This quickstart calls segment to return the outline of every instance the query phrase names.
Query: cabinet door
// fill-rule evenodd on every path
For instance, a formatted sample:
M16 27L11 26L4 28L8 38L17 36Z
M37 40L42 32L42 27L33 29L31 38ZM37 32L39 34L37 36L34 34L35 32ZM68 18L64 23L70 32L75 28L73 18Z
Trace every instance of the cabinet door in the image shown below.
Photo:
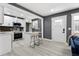
M1 25L4 21L4 11L3 7L0 7L0 23Z
M5 34L0 34L0 55L7 53L11 51L11 35L7 34L9 35Z

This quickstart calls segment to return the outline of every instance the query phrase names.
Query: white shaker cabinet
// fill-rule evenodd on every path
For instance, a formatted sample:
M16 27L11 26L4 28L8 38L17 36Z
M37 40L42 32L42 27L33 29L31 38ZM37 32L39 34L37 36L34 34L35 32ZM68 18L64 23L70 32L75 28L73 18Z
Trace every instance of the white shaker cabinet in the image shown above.
M4 8L2 7L0 7L0 23L1 25L4 21Z
M0 33L0 55L7 54L5 53L11 52L11 33L6 32L8 33L2 32L4 33Z

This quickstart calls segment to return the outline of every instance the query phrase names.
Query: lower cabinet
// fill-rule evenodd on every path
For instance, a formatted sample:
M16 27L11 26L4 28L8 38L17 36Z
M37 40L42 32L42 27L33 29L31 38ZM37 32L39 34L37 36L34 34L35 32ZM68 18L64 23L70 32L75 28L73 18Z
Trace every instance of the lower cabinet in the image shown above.
M6 54L7 53L11 51L11 34L0 33L0 55Z

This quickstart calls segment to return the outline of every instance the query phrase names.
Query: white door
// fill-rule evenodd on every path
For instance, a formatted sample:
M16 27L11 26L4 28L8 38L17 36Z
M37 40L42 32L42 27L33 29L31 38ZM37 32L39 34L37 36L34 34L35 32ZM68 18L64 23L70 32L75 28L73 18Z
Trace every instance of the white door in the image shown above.
M59 16L61 17L56 17L52 18L52 40L60 42L66 42L66 16Z

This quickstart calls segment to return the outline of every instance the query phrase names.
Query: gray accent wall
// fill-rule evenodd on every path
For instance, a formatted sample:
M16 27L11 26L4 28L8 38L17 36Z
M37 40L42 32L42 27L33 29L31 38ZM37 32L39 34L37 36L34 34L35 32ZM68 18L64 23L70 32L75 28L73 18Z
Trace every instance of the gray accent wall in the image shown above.
M40 33L41 31L41 19L39 19L38 22L38 26Z
M44 34L43 37L46 38L51 39L51 19L50 21L51 18L50 17L46 17L45 19L44 17L43 26L43 30Z
M69 27L70 29L72 24L71 21L72 21L71 18L71 14L67 14L67 20L66 25L67 23L66 27L67 25L66 34L66 40L67 38L66 42L68 39L69 35L71 35L71 30L68 30Z
M51 18L60 16L67 15L67 20L66 25L67 23L66 27L67 25L66 29L67 27L66 31L67 29L66 34L67 32L66 37L67 40L70 34L71 36L71 30L68 30L69 27L71 27L72 22L71 24L72 19L71 18L71 14L79 12L79 8L71 10L70 10L59 13L58 13L44 17L44 21L42 22L44 22L43 27L43 33L44 31L43 35L45 39L46 38L51 39L51 30L52 32L51 27Z

